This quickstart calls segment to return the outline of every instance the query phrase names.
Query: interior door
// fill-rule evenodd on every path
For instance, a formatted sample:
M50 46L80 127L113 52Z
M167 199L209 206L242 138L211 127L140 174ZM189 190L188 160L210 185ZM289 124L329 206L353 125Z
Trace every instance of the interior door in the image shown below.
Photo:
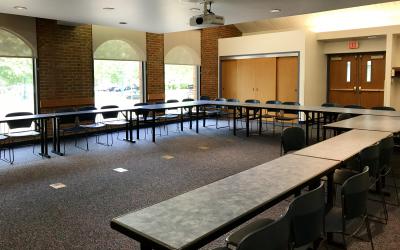
M370 108L376 106L383 106L384 96L385 67L385 53L375 53L373 54L368 54L360 55L359 60L359 82L358 91L360 95L361 105L367 108Z
M295 57L278 57L276 62L277 80L276 79L277 85L277 92L276 99L283 102L288 101L298 101L299 96L298 95L299 70L298 58L297 56Z
M276 99L276 60L275 56L271 58L262 58L254 59L255 83L255 99L257 99L264 103L268 100L272 100Z
M237 60L225 60L221 62L221 67L222 97L227 98L237 98Z
M358 80L358 55L335 55L329 57L329 89L328 98L329 102L330 102L342 105L348 105L352 104L359 105L361 101L357 92Z
M255 99L255 67L256 63L255 59L243 59L237 61L238 70L237 83L237 98L241 100L243 102L248 99Z

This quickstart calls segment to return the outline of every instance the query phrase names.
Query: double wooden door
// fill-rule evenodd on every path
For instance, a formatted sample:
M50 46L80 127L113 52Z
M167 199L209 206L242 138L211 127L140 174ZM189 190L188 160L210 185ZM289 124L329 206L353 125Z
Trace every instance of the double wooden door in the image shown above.
M277 99L283 101L298 101L298 57L277 57L259 58L243 59L223 60L221 63L221 74L222 96L225 98L236 98L242 101L249 99L255 99L259 100L263 103L268 100L273 100Z
M360 105L369 108L376 106L383 106L385 73L385 53L380 53L349 54L341 55L333 55L329 56L328 67L329 65L329 85L328 98L329 102L336 103L342 105Z

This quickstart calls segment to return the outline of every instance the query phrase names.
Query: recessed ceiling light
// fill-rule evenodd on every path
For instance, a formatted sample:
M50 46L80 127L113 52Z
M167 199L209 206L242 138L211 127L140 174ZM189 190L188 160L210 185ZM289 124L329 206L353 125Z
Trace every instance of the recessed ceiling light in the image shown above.
M190 8L190 11L195 12L197 12L201 10L198 8Z
M14 6L14 9L21 10L27 10L27 7L23 6Z
M281 11L281 9L271 9L270 12L273 13L280 13Z
M119 24L123 25L127 24L127 22L119 22Z
M112 7L104 7L103 10L105 10L110 11L116 9Z
M369 39L373 39L378 37L374 35L372 36L368 36L367 38Z

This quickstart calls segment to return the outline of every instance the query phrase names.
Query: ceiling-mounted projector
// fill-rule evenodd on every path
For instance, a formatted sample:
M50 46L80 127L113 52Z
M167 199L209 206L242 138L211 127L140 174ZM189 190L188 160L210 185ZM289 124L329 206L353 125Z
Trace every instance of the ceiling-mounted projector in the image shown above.
M208 26L213 26L224 25L225 21L223 16L219 16L214 13L211 11L211 7L212 1L204 1L203 3L204 7L204 11L202 15L200 15L194 16L190 18L190 25L193 26L201 27Z

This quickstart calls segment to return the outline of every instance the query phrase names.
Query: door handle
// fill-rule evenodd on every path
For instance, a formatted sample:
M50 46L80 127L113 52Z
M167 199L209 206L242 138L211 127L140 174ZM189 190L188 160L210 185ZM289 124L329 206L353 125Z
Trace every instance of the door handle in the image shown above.
M360 93L361 91L362 93L362 87L360 85L358 89Z
M355 85L353 88L354 92L357 92L357 87Z

